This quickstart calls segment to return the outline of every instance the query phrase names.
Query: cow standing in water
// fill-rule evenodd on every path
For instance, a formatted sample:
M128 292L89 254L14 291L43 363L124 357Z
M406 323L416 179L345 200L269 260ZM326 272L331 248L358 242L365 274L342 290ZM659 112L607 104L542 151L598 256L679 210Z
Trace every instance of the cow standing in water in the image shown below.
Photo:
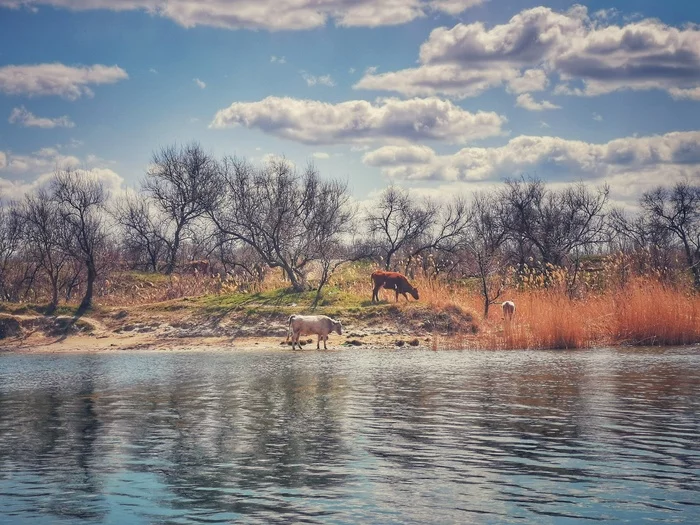
M371 278L374 285L372 298L372 302L379 302L378 291L383 285L386 290L394 290L396 295L396 302L398 302L398 296L400 292L408 302L407 293L411 295L415 300L419 299L418 290L410 284L405 276L398 272L394 272L378 270L371 274Z

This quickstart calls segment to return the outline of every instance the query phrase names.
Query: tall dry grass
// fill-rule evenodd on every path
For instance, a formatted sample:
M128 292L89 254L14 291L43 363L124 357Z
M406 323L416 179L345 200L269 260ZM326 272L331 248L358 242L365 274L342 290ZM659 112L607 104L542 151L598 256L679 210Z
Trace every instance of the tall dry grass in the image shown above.
M512 322L508 323L503 319L500 305L492 305L488 319L482 319L478 335L458 337L450 343L451 347L567 349L609 345L678 345L700 343L700 295L647 278L638 278L629 282L621 288L600 293L591 293L581 298L571 298L562 290L529 290L525 291L507 290L501 299L515 301L516 313ZM473 312L481 312L483 308L481 296L473 293L432 285L427 288L425 300L439 308L451 302Z

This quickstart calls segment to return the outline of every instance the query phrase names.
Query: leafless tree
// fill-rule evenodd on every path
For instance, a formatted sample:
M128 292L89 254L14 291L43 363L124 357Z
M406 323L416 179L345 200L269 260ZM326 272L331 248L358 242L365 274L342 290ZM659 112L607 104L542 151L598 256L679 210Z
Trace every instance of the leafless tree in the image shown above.
M520 242L526 241L531 244L543 268L550 264L556 266L563 266L569 256L600 242L605 228L605 209L609 192L606 186L599 188L594 192L590 190L582 183L574 184L557 191L547 188L542 180L532 179L506 180L506 187L500 194L506 221L506 226L513 241Z
M416 202L407 191L395 186L389 186L382 194L374 209L368 211L366 219L369 233L382 255L385 269L389 270L392 266L392 260L396 254L409 247L419 245L423 247L418 252L428 249L430 242L424 242L429 236L435 219L439 213L438 207L432 202L428 201L421 203Z
M9 271L13 260L17 253L21 249L22 241L22 222L19 217L12 208L4 205L0 202L0 298L7 300L11 298L12 293L9 293Z
M219 197L210 210L210 217L221 235L250 245L271 268L282 268L296 292L306 288L306 269L309 262L316 259L340 239L351 223L352 211L349 206L349 194L346 184L336 180L323 181L312 164L301 174L286 160L274 160L259 169L240 159L228 158L222 162L220 172L221 180Z
M113 216L122 229L122 241L127 252L133 252L137 259L145 258L145 271L151 270L157 272L159 262L165 254L166 248L165 235L162 222L156 217L150 200L143 195L132 193L124 196L117 200L112 211Z
M196 219L203 216L216 199L219 190L217 184L220 179L217 173L218 168L216 159L205 153L199 144L193 143L180 148L173 146L161 149L153 155L152 165L147 174L142 186L144 191L153 201L155 206L162 213L162 221L158 232L162 241L167 247L167 257L165 273L171 274L177 264L179 252L187 227Z
M58 206L61 221L59 227L63 249L84 264L86 272L86 291L80 305L80 311L90 307L92 303L94 283L97 278L101 253L105 248L107 236L104 223L104 207L107 196L103 183L84 172L70 169L57 169L51 182L52 196Z
M677 183L670 189L660 187L643 195L640 204L649 221L658 223L674 235L678 240L685 255L688 267L693 276L695 288L700 290L700 186L683 181Z
M58 306L60 280L62 272L69 259L69 254L62 245L61 214L58 204L46 190L42 188L33 193L27 194L22 203L17 207L17 212L24 225L23 232L23 239L27 246L28 252L32 258L45 273L51 288L51 298L48 311L52 311Z
M611 211L608 219L609 233L608 249L609 253L618 252L635 254L636 271L640 274L651 268L658 272L665 273L674 266L674 259L677 252L676 236L657 219L645 213L631 214L620 208L616 208Z
M503 291L503 274L505 269L503 247L508 235L508 231L504 221L503 204L495 194L475 194L469 221L465 234L465 244L474 261L477 275L479 279L481 294L484 301L484 318L488 317L490 305L495 303Z

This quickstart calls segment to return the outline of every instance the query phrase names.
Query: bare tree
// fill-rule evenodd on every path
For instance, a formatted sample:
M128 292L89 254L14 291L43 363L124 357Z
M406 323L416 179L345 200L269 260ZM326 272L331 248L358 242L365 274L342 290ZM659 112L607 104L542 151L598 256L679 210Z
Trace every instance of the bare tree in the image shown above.
M221 165L221 188L215 205L210 208L210 217L221 235L250 245L271 268L282 268L296 292L306 288L306 269L309 262L317 258L344 234L351 222L352 212L349 206L349 195L346 184L336 180L324 181L312 165L308 166L303 174L298 173L286 160L272 161L258 170L246 161L228 157Z
M366 218L369 234L375 241L384 261L385 270L391 269L392 258L403 249L419 243L423 247L419 252L428 248L430 243L420 242L428 237L434 220L440 211L434 203L427 201L422 204L415 202L408 192L394 186L390 186L383 192L375 209L369 211Z
M165 234L162 221L156 217L150 200L143 195L135 194L127 194L115 203L112 214L117 222L123 229L123 241L127 250L135 253L138 258L145 257L145 270L158 271L158 263L164 255L166 250Z
M16 211L24 224L23 237L32 258L45 273L51 287L51 298L48 311L52 311L58 306L59 287L61 275L65 265L69 259L69 255L62 244L61 226L61 213L58 204L45 189L40 189L34 193L26 195L24 200Z
M21 247L22 235L22 222L12 208L8 208L0 202L0 298L5 299L9 299L12 294L9 291L8 286L9 272L13 259Z
M476 272L480 282L481 295L484 301L484 318L488 317L490 305L495 303L503 291L503 282L504 258L502 249L508 235L508 231L504 222L504 215L501 202L495 194L475 194L470 218L465 235L465 243L475 262Z
M171 274L177 264L179 252L187 227L196 219L203 216L217 198L218 190L217 162L213 157L205 153L199 144L193 143L180 148L174 147L163 148L153 155L152 166L149 170L143 183L143 191L152 198L156 207L163 215L158 234L167 247L167 258L165 273Z
M62 245L65 250L84 264L86 271L86 290L79 309L84 310L90 307L92 303L94 283L98 274L98 259L105 248L107 236L104 225L104 207L107 196L103 183L86 173L69 169L57 169L51 182L53 197L58 206L61 221L59 225Z
M428 226L423 235L418 237L408 248L408 252L406 256L405 269L407 273L410 265L414 258L427 252L454 254L461 246L470 218L468 206L464 198L458 195L442 205L427 200L423 209L431 211L433 224Z
M683 181L676 184L670 189L660 187L643 195L640 204L645 214L651 222L656 221L675 236L678 240L685 255L688 267L692 273L695 288L700 290L700 186L692 185L688 182Z
M605 208L610 190L605 186L592 192L582 183L575 184L558 191L548 189L541 180L533 179L506 180L506 187L500 194L506 219L506 226L513 240L531 243L543 267L548 265L563 266L570 255L600 242L605 228Z

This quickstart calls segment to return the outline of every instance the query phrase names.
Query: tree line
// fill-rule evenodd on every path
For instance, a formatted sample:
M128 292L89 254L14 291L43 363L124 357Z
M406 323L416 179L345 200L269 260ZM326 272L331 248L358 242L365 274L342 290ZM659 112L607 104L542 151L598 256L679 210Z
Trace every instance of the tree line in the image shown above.
M92 305L96 283L116 270L128 269L169 274L188 270L194 261L206 261L206 271L260 282L270 270L281 270L293 290L317 289L316 301L336 268L345 262L367 259L384 268L398 270L408 274L471 280L483 295L485 315L502 292L508 271L517 278L534 271L547 283L555 268L567 268L572 290L580 272L594 270L590 263L598 256L617 252L637 254L638 271L677 272L690 276L696 290L700 290L700 186L687 181L645 192L634 214L609 206L609 189L577 183L555 188L537 179L521 177L506 180L498 189L439 200L420 197L396 186L389 186L364 210L354 203L347 182L322 177L312 164L300 170L282 158L258 165L237 157L215 158L196 143L157 150L138 190L110 197L102 183L83 170L57 169L49 183L0 208L0 298L4 301L36 300L43 289L51 309L81 293L81 308ZM308 280L312 267L316 270L313 284Z

